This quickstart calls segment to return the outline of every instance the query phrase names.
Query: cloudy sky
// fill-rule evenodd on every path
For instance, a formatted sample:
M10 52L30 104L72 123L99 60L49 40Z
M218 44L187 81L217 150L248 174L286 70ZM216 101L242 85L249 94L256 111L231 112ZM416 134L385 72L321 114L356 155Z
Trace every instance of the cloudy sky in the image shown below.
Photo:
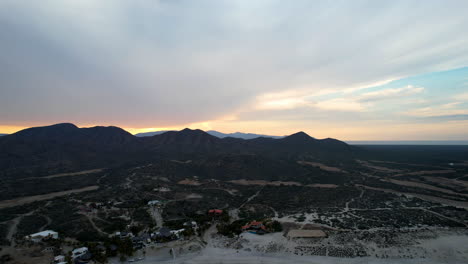
M468 1L373 1L305 1L262 0L210 1L158 0L145 1L93 0L41 1L1 0L0 5L0 132L11 133L21 128L63 122L73 122L79 126L114 125L122 127L133 133L146 131L189 127L230 132L238 131L282 135L302 130L317 138L332 137L349 140L468 140L468 5Z

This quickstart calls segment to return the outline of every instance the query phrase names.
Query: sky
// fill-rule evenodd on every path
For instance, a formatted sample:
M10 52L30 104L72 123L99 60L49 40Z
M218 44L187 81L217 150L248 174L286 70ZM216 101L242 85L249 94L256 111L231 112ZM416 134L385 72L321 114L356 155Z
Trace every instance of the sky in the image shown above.
M195 1L173 0L130 1L48 0L37 1L1 0L0 5L0 133L11 133L27 127L70 122L82 127L98 125L115 125L134 133L190 127L229 133L238 131L274 135L285 135L301 131L318 138L332 137L344 140L468 140L468 0L413 1L349 1L199 0Z

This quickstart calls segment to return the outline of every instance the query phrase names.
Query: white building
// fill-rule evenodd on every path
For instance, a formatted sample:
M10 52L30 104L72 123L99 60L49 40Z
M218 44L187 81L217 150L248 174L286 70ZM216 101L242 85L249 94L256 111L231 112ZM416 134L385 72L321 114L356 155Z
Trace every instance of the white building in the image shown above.
M78 248L73 250L72 253L72 258L74 259L84 255L88 252L88 248L86 247L81 247L83 248Z
M26 239L28 239L34 242L39 242L43 240L44 239L58 239L59 237L58 233L54 231L50 230L45 230L47 231L44 231L32 234L28 236L26 236Z

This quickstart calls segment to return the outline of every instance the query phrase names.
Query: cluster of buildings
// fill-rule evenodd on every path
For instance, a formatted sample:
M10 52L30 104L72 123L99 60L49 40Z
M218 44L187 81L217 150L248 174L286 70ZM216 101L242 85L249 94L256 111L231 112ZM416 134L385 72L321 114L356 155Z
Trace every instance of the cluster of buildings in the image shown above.
M90 262L91 261L93 256L87 247L80 247L82 248L77 248L71 251L71 258L74 264L86 264ZM56 264L67 264L66 257L63 255L59 255L54 257L53 263Z
M255 220L241 227L241 230L244 232L249 232L249 233L262 235L263 234L268 233L268 231L263 223L264 222L256 221Z
M166 227L161 227L157 232L147 233L142 233L138 235L134 235L133 233L129 232L116 232L113 236L120 239L124 239L129 238L132 242L134 249L141 249L154 242L157 243L166 242L183 238L183 234L186 229L189 228L196 230L198 229L197 223L194 221L190 221L183 224L185 228L178 229L172 230Z

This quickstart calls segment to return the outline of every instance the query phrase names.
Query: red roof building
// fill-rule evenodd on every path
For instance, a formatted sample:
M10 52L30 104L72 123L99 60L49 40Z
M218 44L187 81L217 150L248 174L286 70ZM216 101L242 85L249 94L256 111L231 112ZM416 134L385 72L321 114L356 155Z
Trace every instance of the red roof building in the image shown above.
M242 231L249 231L247 230L255 231L262 230L266 232L267 231L265 226L264 226L263 222L256 221L252 221L252 222L245 224L247 225L242 226Z
M222 214L223 212L223 210L217 209L212 209L208 211L209 216L210 215L214 215L217 216Z

